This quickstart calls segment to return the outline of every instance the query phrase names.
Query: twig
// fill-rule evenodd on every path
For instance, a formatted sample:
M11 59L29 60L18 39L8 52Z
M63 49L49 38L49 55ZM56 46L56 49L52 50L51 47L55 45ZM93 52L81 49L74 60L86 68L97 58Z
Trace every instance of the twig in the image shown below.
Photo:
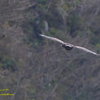
M17 41L14 45L11 50L12 56L12 60L14 61L16 68L17 66L18 72L18 79L16 88L14 94L11 98L11 100L13 100L14 97L17 92L19 86L20 80L20 71L18 66L15 60L13 52L14 48L14 46L20 41Z

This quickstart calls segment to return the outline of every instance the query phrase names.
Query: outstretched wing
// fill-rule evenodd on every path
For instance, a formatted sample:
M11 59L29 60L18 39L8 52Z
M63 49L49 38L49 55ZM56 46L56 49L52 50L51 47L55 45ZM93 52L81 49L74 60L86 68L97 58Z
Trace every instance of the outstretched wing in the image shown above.
M98 54L90 50L83 47L78 46L74 46L75 48L80 49L89 53L91 53L95 55L100 56L100 54Z
M48 36L41 34L39 34L40 36L53 40L58 42L64 44L64 42L56 38Z
M83 47L77 46L75 46L73 47L87 52L93 54L97 56L100 56L100 54L98 54L90 50ZM66 44L64 42L56 38L48 36L41 34L39 34L40 36L53 40L63 44ZM66 45L68 45L67 43Z

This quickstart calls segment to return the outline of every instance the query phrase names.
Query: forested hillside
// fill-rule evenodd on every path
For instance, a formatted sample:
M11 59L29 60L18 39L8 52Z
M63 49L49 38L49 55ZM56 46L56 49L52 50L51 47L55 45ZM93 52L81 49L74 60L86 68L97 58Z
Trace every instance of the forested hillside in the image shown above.
M0 89L9 89L9 91L0 91L0 94L6 93L15 94L11 96L0 96L0 100L100 100L100 58L94 55L80 50L74 49L70 51L66 51L60 44L54 41L49 40L37 35L42 33L46 35L58 38L66 42L71 43L74 45L85 47L95 52L100 53L100 0L0 0Z

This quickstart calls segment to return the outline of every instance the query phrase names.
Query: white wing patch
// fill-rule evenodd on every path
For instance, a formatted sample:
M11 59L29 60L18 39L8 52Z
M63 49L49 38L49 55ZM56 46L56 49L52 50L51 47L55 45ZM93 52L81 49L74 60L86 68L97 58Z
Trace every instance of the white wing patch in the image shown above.
M98 54L90 50L83 47L78 46L74 46L75 48L80 49L89 53L91 53L95 55L99 55Z
M47 36L42 34L39 34L40 36L53 40L63 44L65 43L59 39L52 37Z

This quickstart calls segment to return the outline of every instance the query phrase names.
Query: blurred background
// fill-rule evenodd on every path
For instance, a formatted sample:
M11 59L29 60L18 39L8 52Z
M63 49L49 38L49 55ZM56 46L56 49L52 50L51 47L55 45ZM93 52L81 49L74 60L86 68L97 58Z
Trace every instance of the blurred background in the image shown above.
M42 32L46 35L58 38L66 42L85 47L95 52L100 53L100 0L0 0L0 89L8 89L10 91L0 92L0 94L7 93L14 94L14 96L0 96L0 100L100 100L100 57L96 57L95 55L90 54L83 51L74 49L70 51L66 51L59 43L37 36Z

